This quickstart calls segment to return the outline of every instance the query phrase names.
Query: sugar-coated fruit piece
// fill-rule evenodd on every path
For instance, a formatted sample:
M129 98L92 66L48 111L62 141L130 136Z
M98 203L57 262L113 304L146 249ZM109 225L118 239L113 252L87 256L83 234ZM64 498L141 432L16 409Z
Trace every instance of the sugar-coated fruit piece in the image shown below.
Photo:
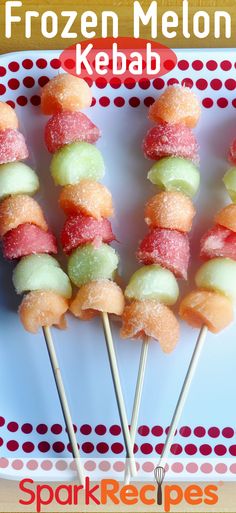
M88 143L95 143L101 135L101 133L97 126L84 114L80 112L75 112L63 111L53 116L46 125L45 130L45 142L49 152L54 153L66 144L70 144L74 142L84 141Z
M149 119L155 122L160 123L164 122L173 124L180 123L184 124L188 127L192 128L195 127L199 119L201 113L201 109L199 101L194 92L189 88L184 86L174 85L168 87L164 92L149 108Z
M50 290L66 298L70 298L72 294L72 290L69 278L61 268L57 260L49 255L41 254L27 256L22 258L15 268L13 274L13 281L17 294L21 294L28 291L41 290Z
M168 269L175 274L176 277L187 279L187 273L189 260L190 256L189 239L187 235L175 230L171 230L155 228L149 232L145 238L141 242L138 249L137 256L139 261L146 265L153 264L158 264Z
M64 329L66 328L65 314L68 309L68 301L60 295L52 291L46 290L34 291L27 294L23 299L19 309L19 313L20 319L26 331L36 334L40 327L52 326L54 325L59 328Z
M114 314L118 316L122 315L125 305L123 293L119 286L115 282L104 279L102 280L94 281L87 283L80 288L70 306L70 310L74 315L82 320L88 320L101 312L106 312L110 314Z
M180 317L191 326L195 328L201 328L205 325L212 333L218 333L230 324L233 320L234 315L233 312L233 306L230 299L221 294L204 290L194 290L187 295L181 302L179 312Z
M234 165L236 165L236 140L235 138L230 147L228 156L229 162L233 164Z
M20 160L23 160L27 158L29 154L26 144L24 136L18 130L9 128L0 132L0 165Z
M6 259L17 259L28 255L40 253L57 254L57 245L55 236L49 231L45 231L35 225L31 224L21 224L16 228L8 232L4 235L2 243L3 245L3 254Z
M100 220L95 219L92 217L85 216L82 214L77 214L79 215L69 217L66 221L61 235L61 240L64 251L68 254L79 246L87 243L92 241L95 246L99 246L103 242L109 243L115 239L112 229L111 224L109 220L104 218Z
M129 305L126 306L122 317L123 324L121 330L121 337L125 339L129 338L134 339L144 339L144 337L149 337L158 341L163 351L167 353L173 351L179 339L179 325L177 320L172 311L165 305L154 300L147 300L143 301L134 301Z
M91 105L92 99L92 93L86 81L82 79L69 74L59 74L48 82L43 88L41 98L41 109L44 115L52 115L63 111L78 111Z
M158 161L153 165L148 174L148 179L160 188L169 191L179 191L191 197L195 195L199 187L200 179L200 175L196 166L191 162L187 160L176 157L166 157Z
M93 145L85 142L75 142L62 148L55 153L52 158L50 170L56 185L66 185L79 183L82 180L88 179L91 180L98 181L103 178L105 171L104 161L100 151Z
M68 273L71 280L75 285L79 287L87 283L87 282L102 279L112 279L115 271L117 269L119 260L116 251L107 244L102 243L97 249L94 245L90 244L77 248L71 255L68 262Z
M236 233L228 229L218 225L216 225L211 229L204 234L200 242L200 257L207 260L212 258L219 257L231 258L236 261Z
M236 202L236 167L232 167L226 172L223 178L223 181L229 195L231 199L235 204Z
M236 262L229 258L215 258L208 261L201 266L196 275L195 280L197 287L199 288L221 293L232 300L232 301L236 301Z
M129 299L143 300L150 299L157 300L162 303L168 305L172 305L176 303L179 295L179 288L175 276L167 269L165 269L158 265L147 265L137 270L131 277L128 285L125 290L125 297Z
M37 176L35 172L30 167L25 164L21 162L17 162L1 165L0 166L0 200L1 200L10 195L21 194L27 194L32 195L36 193L39 187L39 181Z
M48 229L42 210L38 203L32 198L26 195L18 195L7 197L0 205L0 237L2 237L9 231L23 224L28 223L34 224L44 230Z
M18 127L18 119L14 109L11 106L4 102L0 102L0 131L8 129L17 129Z
M143 151L146 158L154 160L158 160L161 158L170 156L188 159L198 164L199 160L198 149L199 149L198 144L192 130L183 124L174 124L164 123L153 127L147 132L143 142Z
M157 227L177 230L183 232L189 232L192 226L192 222L196 212L193 204L189 197L179 191L167 192L163 191L149 199L145 207L145 221L149 226L154 228Z
M234 204L229 204L217 213L214 220L218 224L225 227L234 232L236 232L236 205Z
M83 180L79 183L74 185L69 185L63 188L60 195L59 200L60 207L61 207L67 216L74 215L81 213L98 219L111 217L113 213L112 196L109 190L103 185L91 180Z

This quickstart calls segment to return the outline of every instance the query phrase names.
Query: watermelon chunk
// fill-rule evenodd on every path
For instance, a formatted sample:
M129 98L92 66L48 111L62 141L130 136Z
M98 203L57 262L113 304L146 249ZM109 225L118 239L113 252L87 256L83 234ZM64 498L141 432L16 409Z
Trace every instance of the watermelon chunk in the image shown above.
M3 254L5 258L9 260L16 259L33 254L46 253L57 254L57 245L55 236L49 231L44 231L39 227L35 225L31 224L22 224L8 232L4 235L3 240Z
M229 162L233 164L234 165L236 165L236 140L235 138L231 145L229 151L228 158Z
M97 127L86 115L81 112L68 112L63 111L63 112L55 114L48 122L45 128L45 142L49 152L54 153L63 146L75 142L84 141L88 143L95 143L101 135L100 131Z
M29 155L24 136L16 129L7 129L0 132L0 164L4 164L20 160L26 159Z
M143 142L143 146L144 156L149 159L158 160L163 157L180 157L192 160L196 165L199 161L198 146L195 136L190 128L189 128L183 124L173 124L165 123L152 127L147 133Z
M87 243L92 242L97 246L103 242L109 243L115 239L112 229L111 224L109 220L103 218L99 220L79 214L79 215L70 217L66 220L61 236L61 240L64 251L68 254L79 246Z
M205 260L217 257L221 257L230 258L236 261L236 233L222 226L216 225L211 229L207 231L201 239L200 244L200 256Z

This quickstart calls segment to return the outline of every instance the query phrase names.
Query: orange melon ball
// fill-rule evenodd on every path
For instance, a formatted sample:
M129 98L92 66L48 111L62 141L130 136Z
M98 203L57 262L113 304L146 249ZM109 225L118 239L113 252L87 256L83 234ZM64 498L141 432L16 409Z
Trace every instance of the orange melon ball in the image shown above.
M236 204L229 204L217 213L215 217L215 223L216 223L235 232L236 232Z
M225 296L218 293L199 289L191 292L183 299L180 305L179 312L180 317L190 325L195 328L200 328L205 325L212 333L217 333L221 331L233 321L233 306L231 300Z
M195 127L200 117L201 109L198 99L192 90L184 86L174 85L168 87L164 92L149 108L149 119L157 123L162 123L164 122L172 124L182 123L183 124L190 128Z
M92 99L92 95L91 90L85 80L69 74L59 74L48 82L43 88L41 98L41 109L44 115L53 115L63 111L78 111L91 105Z
M85 215L93 217L96 219L100 219L103 217L107 218L112 216L113 214L112 196L109 190L103 185L94 181L88 180L84 180L77 184L65 186L62 190L59 199L59 203L65 214L69 216L81 213Z
M191 230L193 218L196 212L191 199L181 192L166 192L164 191L149 199L145 207L145 220L148 225L153 228L157 227L177 230L183 232L188 232Z
M115 282L103 279L105 280L92 281L82 286L79 290L75 298L70 305L70 310L74 315L82 320L88 320L102 312L105 312L119 316L121 316L123 312L125 304L122 290Z
M44 217L43 212L41 208L37 202L32 198L27 195L14 195L6 198L0 205L0 237L3 237L6 233L22 224L28 223L33 224L46 231L48 227Z
M122 319L123 323L121 331L121 337L125 339L129 338L136 339L144 339L145 337L149 337L158 341L163 351L168 353L174 350L179 338L179 324L173 312L166 306L154 300L146 300L142 301L134 301L125 307Z
M36 334L39 328L54 325L61 329L65 329L67 327L65 318L65 314L68 309L68 302L65 298L54 292L50 291L39 290L31 292L24 297L19 309L19 313L20 319L26 331Z
M14 109L11 106L6 103L2 102L0 102L0 132L1 130L12 129L17 129L18 127L18 119Z

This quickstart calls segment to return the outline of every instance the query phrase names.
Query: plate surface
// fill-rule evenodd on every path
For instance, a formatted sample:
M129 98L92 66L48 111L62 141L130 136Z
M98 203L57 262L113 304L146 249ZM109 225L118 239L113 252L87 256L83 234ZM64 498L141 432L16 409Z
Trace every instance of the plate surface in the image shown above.
M136 267L135 252L138 241L147 231L143 220L143 207L147 198L156 191L146 179L146 174L151 164L142 156L141 141L150 124L147 119L147 108L151 98L159 95L167 83L178 81L191 85L202 100L202 117L196 131L201 149L201 188L196 200L197 214L191 237L192 256L188 286L180 282L181 294L193 286L194 271L199 264L198 245L200 236L212 223L213 216L228 200L221 179L228 166L226 159L227 149L236 132L235 51L190 51L182 50L178 53L178 66L162 79L155 80L153 84L143 80L132 88L107 86L103 80L93 85L94 105L86 112L102 130L103 135L98 145L104 156L106 167L105 183L112 191L116 212L113 226L119 242L117 246L121 259L120 271L125 282ZM0 404L0 464L2 477L15 478L31 474L36 479L70 479L74 476L66 459L70 457L67 447L67 438L45 346L41 333L33 337L23 330L16 312L20 299L15 295L11 280L13 265L0 260L0 381L1 385ZM170 459L169 479L182 480L210 480L235 479L236 469L236 411L234 406L236 393L235 364L235 350L236 327L233 325L218 336L208 335L204 349L175 440ZM64 332L54 331L55 343L75 423L82 456L92 479L103 476L106 468L111 468L119 476L125 454L100 319L87 323L79 322L70 317L68 321L68 330ZM39 86L59 72L58 61L59 51L42 52L30 52L5 55L0 57L0 100L14 102L21 125L30 149L30 162L38 172L41 184L38 196L52 229L59 235L63 220L57 201L59 189L54 187L49 171L50 158L44 145L43 132L46 119L39 113ZM181 324L181 342L170 356L163 355L157 343L151 342L137 437L137 456L140 460L140 478L152 479L153 464L157 463L176 402L195 344L197 332ZM121 377L128 415L130 419L141 346L139 342L123 341L119 340L119 327L112 323Z

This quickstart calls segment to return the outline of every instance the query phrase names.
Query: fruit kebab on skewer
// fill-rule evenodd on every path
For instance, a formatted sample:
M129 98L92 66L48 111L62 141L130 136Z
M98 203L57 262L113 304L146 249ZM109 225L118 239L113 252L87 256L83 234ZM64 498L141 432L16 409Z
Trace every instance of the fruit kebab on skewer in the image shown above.
M190 254L188 233L191 229L192 223L195 213L195 209L191 199L197 192L199 185L200 177L197 165L199 161L198 150L198 145L192 129L197 124L200 114L200 105L194 93L188 87L170 86L152 105L149 110L149 119L156 124L148 131L143 142L143 149L145 157L156 161L148 173L148 179L161 190L147 202L144 213L145 221L149 228L149 232L139 245L137 256L138 261L144 265L133 274L125 291L125 296L128 303L124 310L121 334L123 338L139 338L143 340L131 423L131 439L134 444L136 434L149 342L152 338L157 340L164 352L171 352L175 347L179 337L179 324L173 312L169 307L175 304L179 295L179 290L176 278L187 279L187 273ZM129 476L126 472L126 482L129 482Z
M182 413L204 344L208 330L215 334L219 333L233 321L234 316L233 307L236 300L236 203L231 203L222 209L216 214L213 227L202 236L200 243L200 256L205 262L198 270L195 277L196 289L189 293L181 302L179 312L181 318L194 328L199 328L200 332L184 383L177 404L159 465L164 465L179 421ZM236 168L230 168L224 176L223 181L233 202L236 202ZM234 142L229 151L229 162L236 163L233 156L234 148Z
M66 328L65 314L70 306L68 301L72 294L72 290L69 278L63 271L56 259L52 255L57 254L57 243L54 235L50 232L41 207L31 196L35 194L39 187L39 181L37 175L31 168L21 161L28 157L28 151L24 137L18 129L18 120L15 112L7 103L0 103L0 235L4 258L11 261L19 260L13 272L13 282L17 294L25 294L19 308L19 315L24 328L31 333L35 333L42 328L54 375L65 422L80 481L83 482L83 471L73 425L51 334L50 327L54 325L61 328Z
M61 74L49 81L43 88L41 98L41 107L43 114L52 116L46 124L45 133L45 142L48 149L53 155L50 168L55 184L63 187L59 199L60 205L67 217L61 236L61 240L64 252L69 256L68 263L68 274L73 284L79 289L70 306L71 312L78 318L82 320L88 320L97 314L101 315L113 381L127 454L130 460L130 466L133 476L136 472L126 412L108 314L122 315L124 308L124 301L123 292L114 280L119 262L118 253L108 244L115 239L109 219L113 213L112 199L111 194L104 185L98 182L104 177L105 168L103 158L100 152L94 144L100 136L100 131L81 110L91 105L92 99L91 90L85 81L77 77L66 74Z

